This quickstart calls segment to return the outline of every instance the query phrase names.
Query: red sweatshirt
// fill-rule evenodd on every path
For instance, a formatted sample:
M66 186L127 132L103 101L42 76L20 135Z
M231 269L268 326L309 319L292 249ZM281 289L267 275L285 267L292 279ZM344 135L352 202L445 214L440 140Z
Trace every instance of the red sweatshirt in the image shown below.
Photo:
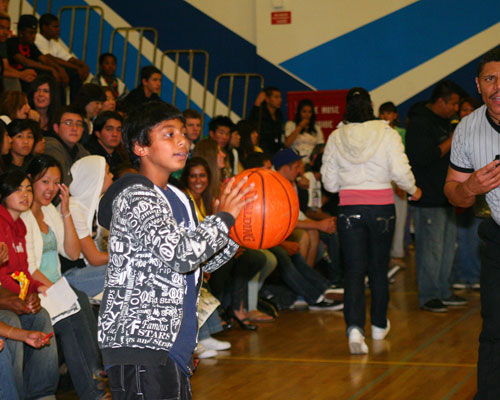
M27 230L23 221L19 217L15 222L5 207L0 204L0 242L7 243L9 254L9 260L0 266L0 285L15 293L20 293L20 288L19 283L11 277L12 272L23 271L30 282L28 293L36 293L39 287L42 283L34 279L28 271L28 264L25 238Z

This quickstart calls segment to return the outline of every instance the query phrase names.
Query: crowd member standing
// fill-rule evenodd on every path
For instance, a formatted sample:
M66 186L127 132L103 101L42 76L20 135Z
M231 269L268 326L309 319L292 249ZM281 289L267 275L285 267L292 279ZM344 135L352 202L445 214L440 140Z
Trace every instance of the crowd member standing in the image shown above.
M482 327L480 339L478 366L478 392L475 398L480 400L500 398L499 362L500 358L500 342L498 332L500 332L500 293L499 289L500 275L500 190L500 174L499 161L500 105L498 94L500 83L500 49L494 49L484 55L479 63L476 81L478 89L485 104L461 121L454 135L448 172L444 189L445 194L454 205L462 207L471 207L477 195L486 194L486 200L491 210L491 217L480 224L479 235L484 243L480 279Z
M249 119L257 123L260 130L260 146L268 155L273 155L282 148L282 144L283 126L284 122L281 110L282 96L278 88L270 86L260 93L256 99L250 114Z
M419 306L424 310L434 312L447 312L447 306L466 305L466 300L451 293L449 281L455 252L456 238L456 229L454 211L443 192L443 188L448 167L452 136L450 120L458 111L460 87L450 81L442 81L434 87L430 101L416 108L409 121L406 136L406 151L415 176L417 185L422 189L423 197L417 202L410 202L411 210L415 225L416 259L416 266Z
M340 199L338 221L338 230L346 267L344 279L344 316L346 323L350 354L366 354L369 350L364 340L365 310L365 288L364 279L368 274L371 293L371 311L372 339L383 340L391 328L387 315L389 296L387 272L394 229L395 215L393 191L391 185L391 180L411 195L412 200L419 200L422 194L419 188L415 186L415 179L409 166L400 135L383 121L375 120L370 95L364 88L351 88L346 97L346 111L343 118L343 124L330 135L324 152L321 173L324 186L327 191L339 194Z

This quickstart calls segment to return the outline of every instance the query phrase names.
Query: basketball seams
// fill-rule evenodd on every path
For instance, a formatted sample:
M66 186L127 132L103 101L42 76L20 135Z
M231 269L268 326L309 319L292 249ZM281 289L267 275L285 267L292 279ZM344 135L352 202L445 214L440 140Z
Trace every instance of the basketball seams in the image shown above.
M262 184L262 214L261 228L260 241L259 248L262 248L262 244L264 239L264 232L266 216L266 198L265 194L266 190L264 177L263 176L260 171L255 171L256 174L260 177Z
M280 243L284 241L289 235L289 232L292 219L292 212L290 212L288 226L285 232L284 237L283 236L280 242ZM268 174L279 183L285 193L289 193L288 192L285 186L277 177L272 174ZM289 210L293 211L292 210L292 205L289 196L286 196L286 198L288 202Z

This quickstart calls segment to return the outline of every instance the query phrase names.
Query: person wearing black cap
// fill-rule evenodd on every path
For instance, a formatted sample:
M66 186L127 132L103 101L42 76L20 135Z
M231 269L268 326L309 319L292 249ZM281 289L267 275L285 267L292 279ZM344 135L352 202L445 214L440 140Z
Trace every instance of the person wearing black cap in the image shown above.
M62 82L65 87L69 81L68 76L65 71L47 56L41 53L34 43L37 31L38 22L36 17L29 15L23 15L19 18L18 27L18 36L7 39L7 51L10 65L16 69L21 71L27 68L33 68L39 73L52 74L57 81ZM26 83L22 81L23 91L27 91L28 88Z

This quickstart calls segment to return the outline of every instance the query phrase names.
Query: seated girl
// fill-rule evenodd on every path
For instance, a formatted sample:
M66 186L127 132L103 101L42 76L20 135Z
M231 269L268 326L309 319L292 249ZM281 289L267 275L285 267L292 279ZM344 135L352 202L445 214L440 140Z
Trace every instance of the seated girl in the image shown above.
M61 181L61 169L58 163L53 157L46 155L38 155L33 158L28 167L27 171L33 182L33 202L31 209L21 215L27 227L27 248L29 265L34 277L42 282L45 286L50 286L62 277L58 253L70 259L75 260L80 256L80 245L69 208L69 189ZM97 347L97 327L95 318L90 306L88 298L85 294L73 288L78 297L78 301L81 308L79 312L61 320L54 325L54 329L57 339L60 343L70 376L79 398L92 399L99 399L105 397L105 393L98 387L97 376L102 373L102 368L99 351ZM51 203L59 192L61 214Z

